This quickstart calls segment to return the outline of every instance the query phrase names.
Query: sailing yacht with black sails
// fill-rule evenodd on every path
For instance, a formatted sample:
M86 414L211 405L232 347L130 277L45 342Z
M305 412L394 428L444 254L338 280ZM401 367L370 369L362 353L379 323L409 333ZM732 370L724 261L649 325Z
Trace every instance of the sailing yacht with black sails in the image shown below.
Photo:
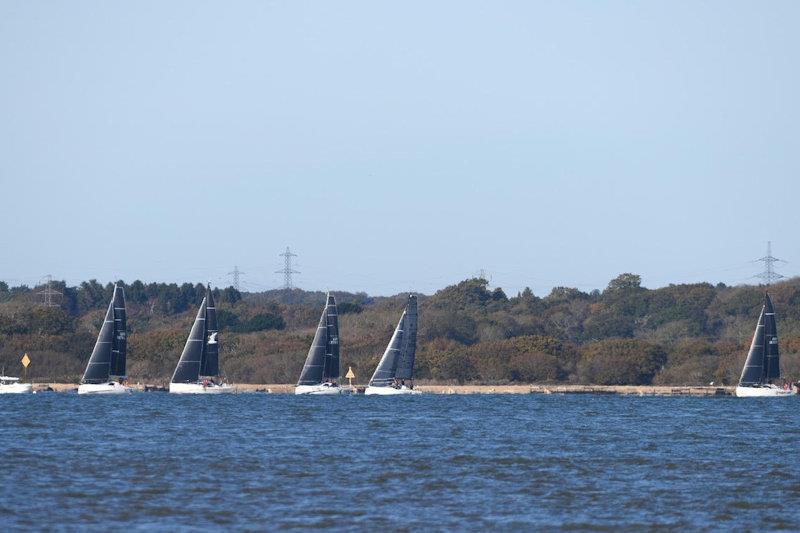
M739 397L768 397L789 396L793 394L791 387L782 388L773 383L781 378L777 329L774 308L769 294L765 293L764 302L751 345L735 394Z
M420 392L413 389L413 369L416 350L418 316L417 309L417 296L409 295L405 308L397 325L390 341L365 391L365 395L385 395L420 394Z
M78 394L118 394L130 392L130 388L125 385L127 346L126 313L124 289L115 284L111 301L108 308L95 345L78 389Z
M340 374L340 350L337 306L333 295L327 294L326 303L319 321L317 329L295 390L295 394L329 395L345 393L350 393L350 389L344 389L338 385L337 380Z
M171 380L169 388L169 393L184 394L214 394L229 393L233 391L231 386L222 382L219 369L219 352L218 329L215 304L212 293L209 286L202 301L179 361Z

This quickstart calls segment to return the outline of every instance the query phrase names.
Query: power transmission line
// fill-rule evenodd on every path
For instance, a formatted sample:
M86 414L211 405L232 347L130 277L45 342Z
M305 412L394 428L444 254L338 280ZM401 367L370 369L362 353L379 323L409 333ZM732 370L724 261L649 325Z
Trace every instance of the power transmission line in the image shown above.
M291 252L289 247L287 245L286 251L278 256L284 257L284 268L280 270L275 271L275 273L282 273L284 276L284 282L283 289L293 289L292 274L299 274L299 271L293 270L292 265L292 257L298 257L297 255Z
M755 277L760 278L767 286L776 281L786 277L774 271L774 265L779 262L786 263L784 260L773 257L771 250L771 241L767 241L767 252L765 256L756 260L756 262L763 262L765 267L763 272L759 273Z
M52 275L48 275L44 278L46 286L44 290L38 292L43 298L42 305L46 307L53 307L59 305L53 302L53 296L59 295L58 296L62 295L62 293L51 288L52 282Z
M233 285L236 290L240 292L240 276L246 273L239 270L235 264L233 271L229 272L228 275L232 277Z

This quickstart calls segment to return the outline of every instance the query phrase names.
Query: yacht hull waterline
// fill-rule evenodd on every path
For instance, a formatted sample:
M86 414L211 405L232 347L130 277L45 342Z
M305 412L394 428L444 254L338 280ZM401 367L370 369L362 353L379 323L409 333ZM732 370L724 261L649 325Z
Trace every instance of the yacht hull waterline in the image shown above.
M399 388L390 387L382 387L368 386L365 390L364 395L418 395L423 393L419 391L403 386Z
M337 385L321 384L316 385L300 385L296 386L294 394L297 395L329 395L350 394L352 391L348 388L343 388Z
M796 393L791 389L784 389L773 385L771 386L752 387L748 386L737 386L735 390L735 396L740 397L786 397L794 395Z
M110 383L92 384L80 384L78 388L78 394L124 394L129 393L133 390L129 387L125 386L118 382L108 382Z
M233 387L227 384L221 384L185 383L170 383L169 388L169 392L173 394L226 394L234 392Z

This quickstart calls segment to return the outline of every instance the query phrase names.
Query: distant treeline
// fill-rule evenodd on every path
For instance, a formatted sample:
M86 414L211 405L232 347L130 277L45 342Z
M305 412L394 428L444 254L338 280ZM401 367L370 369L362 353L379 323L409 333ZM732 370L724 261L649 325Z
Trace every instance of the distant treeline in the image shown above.
M612 280L603 291L586 292L562 286L539 298L529 288L512 297L482 279L470 279L420 298L420 323L416 378L442 382L565 382L611 384L679 384L736 383L762 303L764 287L712 285L707 283L674 285L657 289L642 288L639 275L625 273ZM42 287L10 287L0 281L0 360L8 369L17 368L23 352L32 357L31 375L46 381L78 380L89 355L114 285L91 280L74 287L54 282L51 287L61 293L53 308L40 305ZM229 287L214 290L222 336L221 366L232 381L274 383L295 382L301 368L326 295L297 289L245 294ZM135 381L166 381L172 372L205 289L202 284L120 283L125 287L129 319L129 376ZM371 297L363 293L335 292L341 317L342 365L353 367L359 382L366 382L384 350L404 304L405 296ZM800 279L792 279L769 288L776 306L784 374L793 379L800 378Z

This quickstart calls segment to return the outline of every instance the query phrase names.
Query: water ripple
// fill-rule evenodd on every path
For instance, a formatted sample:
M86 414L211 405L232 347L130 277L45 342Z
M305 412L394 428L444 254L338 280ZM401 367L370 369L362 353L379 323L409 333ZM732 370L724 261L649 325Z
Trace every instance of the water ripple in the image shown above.
M800 497L800 445L793 428L797 427L797 400L749 401L720 398L676 398L570 395L426 396L402 398L319 398L284 395L240 395L221 397L178 397L158 393L89 398L60 394L0 398L0 413L7 427L0 435L4 461L0 508L6 529L105 530L118 526L134 530L321 529L348 530L457 530L556 528L573 531L708 529L796 529Z

